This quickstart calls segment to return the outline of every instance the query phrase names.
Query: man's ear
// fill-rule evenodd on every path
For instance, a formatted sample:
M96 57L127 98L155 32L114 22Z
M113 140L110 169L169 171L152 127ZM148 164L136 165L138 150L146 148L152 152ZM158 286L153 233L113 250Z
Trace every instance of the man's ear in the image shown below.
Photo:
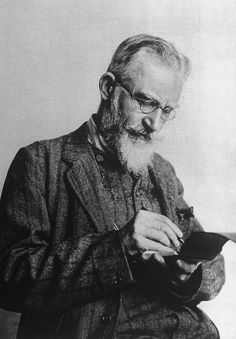
M114 89L115 85L115 76L110 72L105 72L100 79L99 83L99 87L102 99L106 101L107 100L109 99Z

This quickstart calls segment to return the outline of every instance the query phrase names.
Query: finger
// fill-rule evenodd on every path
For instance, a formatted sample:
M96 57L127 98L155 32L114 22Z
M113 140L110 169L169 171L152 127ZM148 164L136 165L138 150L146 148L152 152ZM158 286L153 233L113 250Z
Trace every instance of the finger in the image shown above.
M143 252L141 256L142 256L143 259L147 260L151 259L159 262L160 263L165 264L166 266L165 260L159 252L153 251L147 251Z
M167 236L174 246L177 248L180 246L180 241L179 243L178 237L174 230L172 228L172 224L174 225L173 227L180 231L177 233L182 236L182 233L175 224L174 224L166 217L162 215L157 214L153 212L148 212L146 210L146 213L148 213L147 216L151 217L152 221L153 222L149 223L149 227L146 227L145 230L149 230L150 228L163 231L164 232L168 235ZM168 242L163 243L168 246L170 246L168 243ZM153 216L154 218L154 223L153 220ZM146 222L147 224L147 220L148 220L147 218Z
M196 265L197 267L203 263L200 261L193 261L183 260L179 259L184 262L192 265Z
M141 229L147 228L151 228L160 229L167 232L171 240L176 247L179 247L180 244L178 240L178 236L180 239L183 235L183 234L179 228L168 218L166 216L149 211L140 210L137 215L137 222L136 224L146 225L147 226Z
M167 266L164 259L160 254L161 253L156 252L152 255L151 259L159 263L160 265L161 263L161 266L165 267Z
M177 225L176 225L167 217L163 215L157 214L156 213L156 218L159 220L161 220L171 228L173 232L177 235L177 237L181 238L183 237L183 233L182 232Z
M145 251L141 254L141 257L145 260L149 260L154 253L157 253L154 251L147 250Z
M146 251L141 255L144 260L153 260L157 262L163 266L166 266L165 260L164 259L159 252L153 251L148 251L150 250Z
M189 263L184 261L180 259L176 261L176 263L181 270L187 273L192 273L197 269L200 264L200 262L196 263Z
M165 232L171 242L174 246L174 247L178 248L180 247L180 243L178 238L175 232L171 229L169 225L168 225L164 222L163 221L162 227L163 228L161 228L163 232Z
M183 274L178 276L178 280L182 283L186 282L189 278L189 275Z
M146 228L145 231L144 236L149 239L154 241L159 242L168 247L171 247L171 244L169 239L167 235L163 231L155 229L156 228Z
M178 254L175 250L170 247L164 245L158 242L148 239L144 237L139 237L138 241L137 242L137 249L144 249L158 252L163 256L165 256L178 255Z

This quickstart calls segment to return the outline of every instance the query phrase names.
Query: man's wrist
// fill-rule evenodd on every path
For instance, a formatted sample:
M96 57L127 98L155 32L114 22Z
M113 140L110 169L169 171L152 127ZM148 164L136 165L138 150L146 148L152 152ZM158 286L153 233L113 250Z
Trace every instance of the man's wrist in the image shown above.
M134 220L135 217L133 217L123 228L118 231L119 233L120 240L122 244L124 251L127 257L128 256L130 255L132 258L132 255L137 253L137 250L136 252L132 250L132 248L130 234L133 226Z

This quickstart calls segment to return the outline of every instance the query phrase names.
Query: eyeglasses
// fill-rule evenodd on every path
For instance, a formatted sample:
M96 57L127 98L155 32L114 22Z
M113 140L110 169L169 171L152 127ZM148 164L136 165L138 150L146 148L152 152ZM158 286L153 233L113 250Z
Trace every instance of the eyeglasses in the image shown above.
M141 112L145 114L149 114L153 112L158 109L162 109L161 119L165 121L168 121L174 119L175 117L176 112L174 108L170 106L161 107L160 103L158 101L150 99L144 99L139 97L132 94L128 88L121 83L121 81L116 80L116 83L126 91L134 102L134 99L139 104Z

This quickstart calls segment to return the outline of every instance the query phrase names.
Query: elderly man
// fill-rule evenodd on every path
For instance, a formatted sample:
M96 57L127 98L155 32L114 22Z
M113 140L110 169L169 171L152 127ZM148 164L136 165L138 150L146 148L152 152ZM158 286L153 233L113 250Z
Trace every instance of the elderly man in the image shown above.
M158 133L166 122L174 117L183 85L189 73L190 64L188 59L180 53L169 42L153 36L138 35L127 39L118 47L106 72L100 79L101 103L97 113L76 131L56 139L37 142L19 150L9 170L1 199L0 305L4 308L22 313L17 338L47 339L58 338L72 339L81 338L180 338L218 338L219 334L214 324L196 305L200 302L215 297L224 283L224 260L220 254L212 261L198 262L184 261L177 257L182 242L193 232L203 229L191 213L183 214L178 212L189 209L183 198L183 188L171 164L154 152L158 146Z

